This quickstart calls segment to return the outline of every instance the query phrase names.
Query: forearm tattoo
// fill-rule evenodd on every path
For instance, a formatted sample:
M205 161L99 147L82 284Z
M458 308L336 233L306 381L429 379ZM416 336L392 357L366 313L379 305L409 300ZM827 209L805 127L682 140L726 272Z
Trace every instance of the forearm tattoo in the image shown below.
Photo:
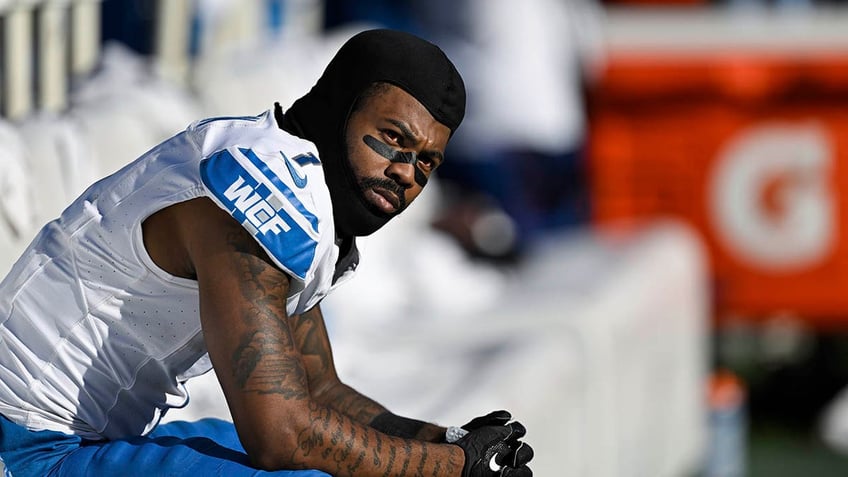
M371 428L355 424L340 413L314 402L310 407L310 420L312 425L299 436L300 447L292 454L291 460L301 469L309 468L314 457L319 457L331 467L322 468L336 477L370 475L410 477L458 476L462 469L461 450L445 451L449 446L439 446L441 451L437 457L432 454L433 445L425 442L386 436Z

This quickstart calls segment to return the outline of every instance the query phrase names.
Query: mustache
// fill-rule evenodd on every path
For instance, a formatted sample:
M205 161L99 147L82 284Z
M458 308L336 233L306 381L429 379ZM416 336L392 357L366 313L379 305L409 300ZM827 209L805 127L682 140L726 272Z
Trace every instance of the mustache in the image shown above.
M398 210L394 213L396 214L404 210L407 205L405 197L405 189L396 182L389 179L372 177L368 177L359 182L360 192L370 188L379 188L384 189L393 193L398 197Z

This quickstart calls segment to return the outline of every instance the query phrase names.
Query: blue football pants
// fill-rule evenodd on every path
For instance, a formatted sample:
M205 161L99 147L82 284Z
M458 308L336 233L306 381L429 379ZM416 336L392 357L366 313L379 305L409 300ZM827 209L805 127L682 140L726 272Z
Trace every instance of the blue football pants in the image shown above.
M240 443L233 424L219 419L205 419L195 422L181 421L160 425L150 435L109 441L87 441L78 437L51 431L30 431L0 416L0 455L11 477L44 477L97 476L146 477L171 476L200 477L215 476L240 477L244 476L265 477L331 477L318 470L266 472L250 467L247 456Z

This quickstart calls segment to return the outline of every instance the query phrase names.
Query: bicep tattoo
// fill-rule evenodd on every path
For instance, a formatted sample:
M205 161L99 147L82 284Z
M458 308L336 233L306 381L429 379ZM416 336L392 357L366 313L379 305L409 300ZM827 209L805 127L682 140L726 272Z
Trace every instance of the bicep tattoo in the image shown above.
M244 325L240 336L234 337L238 343L232 353L231 362L235 381L244 392L266 394L278 394L290 399L302 399L308 397L308 386L304 368L285 317L286 296L288 288L288 279L283 272L270 264L258 244L239 230L228 235L228 242L235 255L236 265L239 275L239 297L246 307L240 317Z

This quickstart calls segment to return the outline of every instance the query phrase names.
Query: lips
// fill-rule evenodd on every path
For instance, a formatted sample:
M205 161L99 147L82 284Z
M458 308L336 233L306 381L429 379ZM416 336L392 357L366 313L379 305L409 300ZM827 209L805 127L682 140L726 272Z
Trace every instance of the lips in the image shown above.
M365 190L365 196L367 200L381 211L387 214L393 214L400 208L400 201L397 195L393 192L383 188L377 187L373 187Z

